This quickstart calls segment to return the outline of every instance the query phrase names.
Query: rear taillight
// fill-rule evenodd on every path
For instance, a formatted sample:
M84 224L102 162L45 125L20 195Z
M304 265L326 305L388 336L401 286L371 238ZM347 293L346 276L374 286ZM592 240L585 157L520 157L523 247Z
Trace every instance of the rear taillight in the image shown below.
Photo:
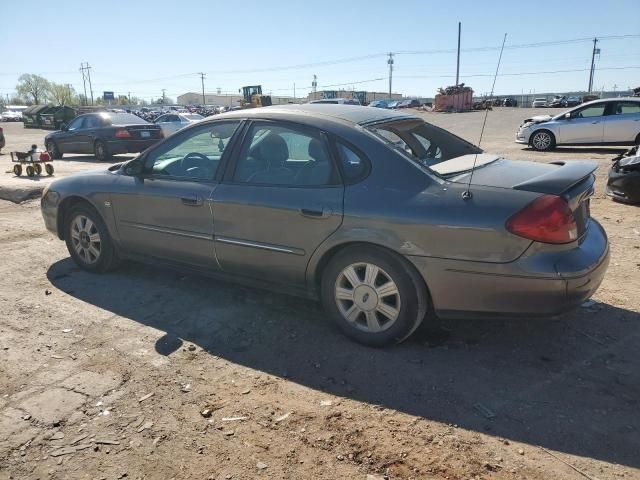
M554 195L543 195L532 202L507 220L505 227L508 231L516 235L539 242L559 244L572 242L577 239L578 231L574 216L568 205L561 197Z
M132 136L128 130L124 128L119 128L115 131L115 135L113 135L117 138L132 138Z

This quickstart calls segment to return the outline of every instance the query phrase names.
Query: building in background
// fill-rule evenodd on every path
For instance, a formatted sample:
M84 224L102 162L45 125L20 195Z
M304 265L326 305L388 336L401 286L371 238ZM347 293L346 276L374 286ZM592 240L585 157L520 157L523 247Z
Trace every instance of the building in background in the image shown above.
M347 90L341 89L343 90L325 90L308 93L307 101L311 101L324 99L341 98L345 98L349 99L354 98L359 100L361 104L366 105L375 100L400 100L403 98L402 94L392 92L391 99L388 92L373 92L363 91Z
M240 105L240 102L243 98L241 94L229 94L205 93L205 104L208 105L227 106L231 107ZM202 93L192 92L188 92L177 97L177 103L180 105L202 105ZM304 100L298 99L294 101L294 97L282 96L271 96L272 102L273 105L277 105L293 103L299 103Z

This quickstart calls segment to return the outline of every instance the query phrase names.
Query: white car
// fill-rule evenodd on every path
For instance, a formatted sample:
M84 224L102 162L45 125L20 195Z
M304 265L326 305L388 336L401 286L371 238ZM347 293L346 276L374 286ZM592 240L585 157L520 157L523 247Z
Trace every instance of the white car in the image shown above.
M7 111L1 113L0 115L0 119L5 122L14 121L18 122L22 121L23 117L22 116L22 112L18 111L7 110Z
M533 102L532 103L532 107L536 108L547 107L547 102L546 98L535 98Z
M534 116L525 120L516 133L515 143L529 144L533 149L540 151L551 150L557 145L594 146L640 145L640 98L635 97L603 99L586 103L555 116L545 115Z
M165 137L166 137L191 124L206 118L198 114L190 113L167 113L157 118L154 123L160 126Z
M351 99L343 98L336 98L332 99L325 99L315 100L308 103L315 104L334 104L355 105L361 105L359 101L355 98Z

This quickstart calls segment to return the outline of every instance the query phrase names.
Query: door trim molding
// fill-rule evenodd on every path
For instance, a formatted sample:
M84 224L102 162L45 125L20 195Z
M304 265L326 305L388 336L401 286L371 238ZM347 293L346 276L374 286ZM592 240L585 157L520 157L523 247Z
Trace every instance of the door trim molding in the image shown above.
M198 239L202 240L213 241L213 237L209 235L204 234L200 234L178 230L171 229L152 226L131 222L125 221L120 222L127 226L138 229L157 232L175 235L185 237Z
M216 242L218 242L233 245L272 251L282 253L304 256L305 254L304 250L296 248L270 244L227 237L221 236L215 236L214 238Z

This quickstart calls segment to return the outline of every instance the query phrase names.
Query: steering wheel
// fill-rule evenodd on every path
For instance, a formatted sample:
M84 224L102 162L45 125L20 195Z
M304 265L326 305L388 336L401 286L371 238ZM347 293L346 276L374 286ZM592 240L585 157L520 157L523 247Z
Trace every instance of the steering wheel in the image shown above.
M190 152L183 157L180 163L180 167L183 172L187 172L191 168L198 167L202 167L201 161L210 162L210 159L205 155L201 153L197 152Z

